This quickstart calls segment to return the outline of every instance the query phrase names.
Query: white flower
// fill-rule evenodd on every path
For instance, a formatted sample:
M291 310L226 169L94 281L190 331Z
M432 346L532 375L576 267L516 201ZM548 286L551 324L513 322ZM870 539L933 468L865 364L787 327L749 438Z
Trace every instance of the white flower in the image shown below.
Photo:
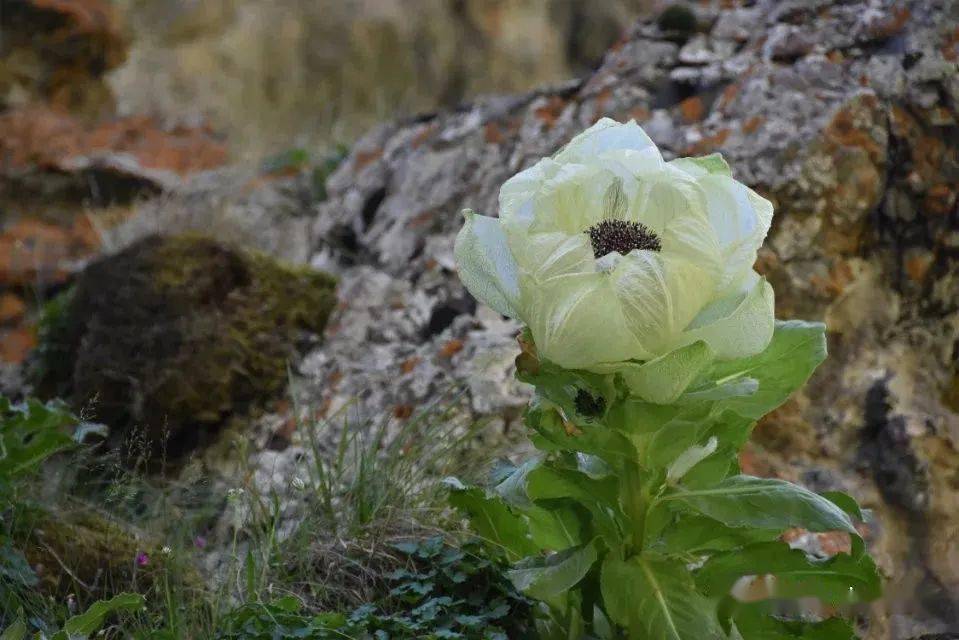
M500 188L498 220L465 211L466 223L456 239L455 254L462 281L474 296L500 313L526 322L541 356L564 367L606 370L626 360L647 361L702 340L715 357L726 359L755 355L766 347L772 337L774 297L771 286L752 271L757 251L769 230L773 205L733 178L724 160L718 155L665 162L653 142L635 122L621 124L605 118L573 139L563 150L512 177Z

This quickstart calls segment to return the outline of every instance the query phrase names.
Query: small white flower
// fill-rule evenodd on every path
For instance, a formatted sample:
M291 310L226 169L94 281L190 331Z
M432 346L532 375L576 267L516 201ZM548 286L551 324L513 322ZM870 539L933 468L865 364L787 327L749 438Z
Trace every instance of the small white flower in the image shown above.
M291 481L291 485L295 491L302 491L306 488L306 484L304 480L296 475Z
M716 357L730 359L761 353L772 338L774 298L771 286L751 269L757 252L768 231L772 215L772 204L732 178L725 162L718 155L665 162L653 142L635 122L621 124L605 118L575 138L555 156L544 159L508 180L500 190L498 220L465 211L466 223L456 239L455 254L462 281L473 295L496 311L527 323L540 356L565 367L605 370L627 360L648 361L701 340Z
M171 555L172 553L172 549L168 546L163 546L161 550L161 554L167 556Z

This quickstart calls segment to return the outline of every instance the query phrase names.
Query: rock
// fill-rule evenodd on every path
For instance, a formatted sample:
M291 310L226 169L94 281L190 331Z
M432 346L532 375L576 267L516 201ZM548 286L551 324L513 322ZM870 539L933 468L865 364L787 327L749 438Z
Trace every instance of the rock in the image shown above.
M815 3L769 1L695 16L682 36L641 21L583 81L510 98L490 98L449 111L379 126L357 142L348 158L327 182L328 199L319 205L313 229L315 261L343 277L342 303L331 321L325 346L307 357L302 372L314 397L337 405L353 398L367 415L383 415L400 405L427 404L445 384L466 381L465 411L511 417L522 408L525 390L510 381L509 334L517 328L484 308L472 312L449 257L464 207L495 215L497 190L506 178L553 151L599 117L637 118L668 156L722 152L738 177L775 201L777 216L757 266L776 287L778 315L828 321L831 356L803 392L761 424L748 457L753 470L852 492L875 512L870 541L890 579L890 597L873 607L869 637L902 639L946 631L959 617L959 504L959 414L956 410L959 369L959 215L955 185L959 183L959 133L954 92L959 76L954 29L958 3L820 0Z
M207 441L228 416L271 399L286 386L288 362L304 340L321 333L333 305L333 279L308 269L286 267L261 254L237 249L196 235L172 238L148 237L119 253L91 265L79 275L71 290L48 305L43 322L41 342L35 365L38 388L44 395L69 398L78 410L84 409L111 427L113 441L129 449L133 440L145 442L145 453L179 458Z
M21 298L11 293L0 294L0 325L7 325L15 323L22 318L26 309L26 305Z
M121 111L160 113L170 119L189 122L204 116L224 127L236 149L256 153L282 145L327 143L331 130L348 141L383 117L384 111L407 113L453 106L480 93L520 91L534 85L562 82L593 69L632 21L649 4L648 0L607 0L587 5L566 0L523 0L512 2L421 0L325 0L321 2L281 0L266 3L253 0L116 0L135 33L128 62L111 76Z
M9 328L0 328L0 362L14 365L23 363L37 342L35 330L27 325Z
M227 159L226 148L205 129L180 127L164 130L154 119L142 117L110 118L92 126L71 115L35 105L0 113L0 129L4 134L0 139L0 201L15 212L23 212L31 203L25 196L33 195L35 200L52 199L77 200L88 198L97 206L129 201L142 192L176 188L188 174L221 166Z
M115 9L108 0L4 0L0 30L0 108L22 106L31 102L41 102L53 105L57 108L95 118L113 112L113 96L103 79L104 72L115 68L126 59L127 43Z
M94 256L99 248L99 240L88 218L82 217L74 220L71 226L53 224L32 218L22 218L0 229L0 286L35 287L40 289L62 283L86 260Z
M163 556L159 545L143 532L134 530L95 511L61 508L55 512L36 508L25 508L18 514L12 536L38 578L37 591L60 601L78 595L94 600L99 597L112 597L115 585L132 584L151 585L162 573ZM141 562L144 557L150 559L145 563Z

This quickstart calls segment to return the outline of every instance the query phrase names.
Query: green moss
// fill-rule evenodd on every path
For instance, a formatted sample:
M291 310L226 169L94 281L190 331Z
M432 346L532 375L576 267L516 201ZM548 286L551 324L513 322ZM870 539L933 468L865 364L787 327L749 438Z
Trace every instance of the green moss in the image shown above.
M37 367L38 387L45 394L67 397L79 409L87 409L113 429L115 441L151 443L141 449L153 455L179 456L208 440L226 418L270 399L285 387L288 363L303 335L320 335L335 303L335 281L326 274L280 264L268 256L224 245L205 237L190 235L170 238L151 237L86 269L61 307L53 310L42 337L41 357Z
M153 558L159 557L159 549L147 540L139 539L129 530L91 510L83 509L69 512L59 511L55 514L40 508L24 509L13 532L17 547L22 549L27 560L40 579L36 587L42 593L62 600L69 594L89 594L92 599L110 594L113 590L129 587L137 578L144 588L151 585L157 562L141 568L136 561L137 555L142 552Z
M697 26L697 20L693 11L686 5L682 3L670 4L658 16L657 23L660 29L665 32L671 32L681 35L686 38L696 30Z

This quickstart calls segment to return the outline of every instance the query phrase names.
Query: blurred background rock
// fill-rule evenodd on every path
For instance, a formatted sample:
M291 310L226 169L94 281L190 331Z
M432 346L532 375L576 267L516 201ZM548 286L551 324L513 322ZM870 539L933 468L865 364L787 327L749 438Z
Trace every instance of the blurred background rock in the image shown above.
M452 106L482 93L511 93L578 77L595 67L609 48L651 0L603 0L595 3L572 0L275 0L117 0L134 36L126 63L109 76L121 113L148 113L185 122L212 121L225 132L237 152L260 152L291 144L312 145L334 138L346 142L374 123L390 117Z

